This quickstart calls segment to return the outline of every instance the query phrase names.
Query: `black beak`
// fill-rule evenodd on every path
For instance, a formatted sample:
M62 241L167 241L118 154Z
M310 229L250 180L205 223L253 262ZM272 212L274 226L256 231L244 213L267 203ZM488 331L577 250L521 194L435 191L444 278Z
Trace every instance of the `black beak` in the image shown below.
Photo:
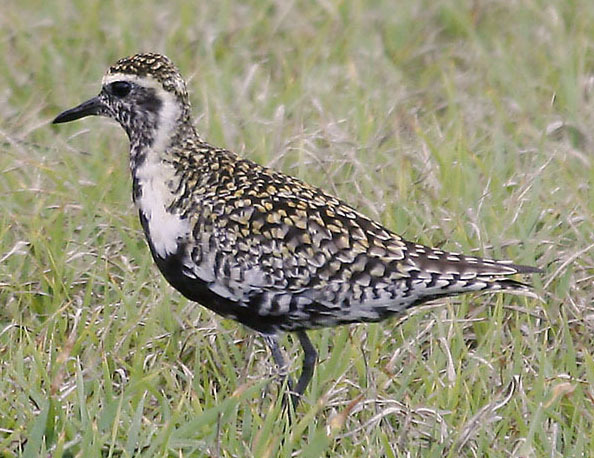
M97 115L103 113L104 106L99 97L95 97L90 99L75 107L65 111L60 114L54 119L52 123L55 124L68 122L85 117L91 115Z

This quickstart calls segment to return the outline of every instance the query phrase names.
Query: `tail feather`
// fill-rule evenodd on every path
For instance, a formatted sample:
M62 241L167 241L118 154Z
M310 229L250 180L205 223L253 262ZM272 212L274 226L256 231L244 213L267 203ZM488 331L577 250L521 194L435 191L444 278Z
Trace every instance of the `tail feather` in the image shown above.
M496 260L485 258L470 256L427 247L419 244L407 243L407 254L412 264L422 272L442 274L458 275L462 278L491 277L495 277L519 274L525 274L542 273L541 269L532 266L515 264L511 261L505 260Z
M431 248L418 244L408 243L407 248L407 255L410 267L410 274L423 286L417 290L418 301L415 303L422 303L437 297L484 291L521 292L528 293L531 289L530 285L508 277L517 274L527 274L542 273L541 269L531 266L515 264L511 261L490 259L464 255Z
M531 285L513 279L505 278L487 278L483 280L486 284L485 290L518 291L526 291L531 290Z

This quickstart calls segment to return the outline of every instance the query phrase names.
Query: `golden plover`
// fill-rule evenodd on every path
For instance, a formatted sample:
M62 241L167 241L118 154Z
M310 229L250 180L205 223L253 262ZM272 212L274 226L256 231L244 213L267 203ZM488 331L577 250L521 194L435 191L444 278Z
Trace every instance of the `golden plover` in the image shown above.
M125 129L130 141L130 165L133 183L133 198L154 260L167 281L186 297L227 318L231 318L264 335L277 365L284 371L286 366L276 338L278 332L289 331L297 334L305 354L302 371L296 386L289 384L295 406L312 378L317 354L306 333L308 329L362 322L376 322L435 298L476 291L517 291L529 288L508 276L541 272L537 268L447 252L407 241L330 194L292 177L242 158L233 152L210 145L199 136L193 124L186 85L173 63L164 55L145 53L121 59L110 67L103 79L99 95L57 116L53 123L64 123L90 115L100 115L115 119Z

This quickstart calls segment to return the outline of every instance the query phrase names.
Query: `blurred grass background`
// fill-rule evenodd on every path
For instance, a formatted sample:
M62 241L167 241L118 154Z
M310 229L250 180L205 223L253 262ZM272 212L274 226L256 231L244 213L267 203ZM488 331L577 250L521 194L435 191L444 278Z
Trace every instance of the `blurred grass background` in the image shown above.
M35 0L4 0L0 17L0 419L0 452L4 456L552 456L589 456L594 448L594 335L594 170L593 166L594 2L537 0L287 1L270 0L198 2ZM140 51L162 51L174 60L189 83L198 129L207 140L325 188L410 239L455 250L542 266L547 273L532 280L541 299L495 295L467 296L416 309L406 318L310 333L321 360L293 426L282 412L275 368L259 337L183 299L166 284L153 264L131 202L126 136L114 123L97 118L57 127L48 124L55 115L98 93L103 71L118 58ZM296 373L303 354L290 336L283 340Z

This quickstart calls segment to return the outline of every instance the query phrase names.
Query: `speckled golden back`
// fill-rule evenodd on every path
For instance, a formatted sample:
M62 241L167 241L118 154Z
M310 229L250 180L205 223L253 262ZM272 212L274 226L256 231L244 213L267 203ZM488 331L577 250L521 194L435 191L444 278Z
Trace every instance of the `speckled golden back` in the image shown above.
M185 254L204 276L205 270L217 285L217 291L250 309L257 317L274 316L279 328L286 330L333 325L361 321L376 321L437 296L482 289L521 288L520 284L511 280L502 281L502 276L522 271L520 266L448 253L408 242L334 197L297 179L254 163L226 150L215 148L205 143L186 142L175 151L174 167L181 179L172 208L191 221L192 239L185 247ZM253 324L248 324L260 330L268 330Z

